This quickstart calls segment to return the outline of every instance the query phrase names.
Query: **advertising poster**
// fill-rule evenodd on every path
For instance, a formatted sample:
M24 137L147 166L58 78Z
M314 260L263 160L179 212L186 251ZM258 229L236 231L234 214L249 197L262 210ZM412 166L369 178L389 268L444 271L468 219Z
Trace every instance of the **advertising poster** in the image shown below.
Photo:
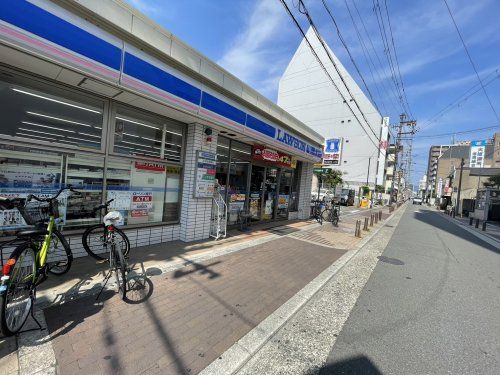
M289 195L279 195L278 198L278 209L287 209L288 207L289 199Z
M487 142L486 140L481 140L479 141L473 141L471 142L470 151L470 163L469 167L474 168L482 168L484 165L484 161L485 153Z
M267 148L263 146L252 146L252 159L255 160L270 162L278 166L290 167L295 168L297 160L293 161L291 156L272 149Z
M109 200L114 199L114 200L110 205L110 210L126 210L130 209L131 201L131 197L132 193L129 191L118 191L108 190L107 195L107 199Z
M132 192L131 196L132 200L131 201L131 205L130 209L133 210L142 210L149 211L153 210L153 194L150 190L145 192Z
M197 151L197 164L194 196L197 198L206 198L213 197L215 186L216 162L216 155L213 153L201 151Z

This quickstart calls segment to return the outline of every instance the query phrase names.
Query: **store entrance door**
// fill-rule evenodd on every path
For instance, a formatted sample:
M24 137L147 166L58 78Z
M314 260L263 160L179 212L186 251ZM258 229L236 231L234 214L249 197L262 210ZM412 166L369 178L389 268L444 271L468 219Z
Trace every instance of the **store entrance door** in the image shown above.
M250 189L249 200L249 209L251 216L251 221L260 221L262 214L262 201L264 184L265 172L266 168L261 166L253 165L251 171Z
M262 220L270 220L274 218L275 211L276 207L277 194L278 168L270 167L266 167L266 174L264 186L264 194L263 211Z

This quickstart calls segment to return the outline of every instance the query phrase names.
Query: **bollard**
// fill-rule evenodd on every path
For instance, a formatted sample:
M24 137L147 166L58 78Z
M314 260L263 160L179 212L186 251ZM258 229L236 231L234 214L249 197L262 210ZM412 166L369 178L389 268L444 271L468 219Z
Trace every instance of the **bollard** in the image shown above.
M364 220L364 224L363 229L364 231L368 231L368 221L369 223L368 219L369 221L368 217L365 217Z
M476 219L475 228L478 228L479 226L479 219Z
M454 210L452 210L452 217L455 218L456 216L456 211Z
M482 225L482 231L486 231L486 227L487 223L485 220Z
M473 223L473 219L471 216L469 219L469 224L471 227Z
M379 220L382 220L382 211L379 211L378 215L379 213Z
M357 237L361 237L361 220L357 220L356 222L356 226L355 235Z
M376 214L374 214L375 220L375 224L379 223L378 222L378 215Z

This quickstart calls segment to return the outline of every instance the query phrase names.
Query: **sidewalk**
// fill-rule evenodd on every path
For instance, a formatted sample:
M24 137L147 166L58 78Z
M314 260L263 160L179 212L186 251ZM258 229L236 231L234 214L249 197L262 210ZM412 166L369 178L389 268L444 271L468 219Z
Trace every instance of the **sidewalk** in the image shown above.
M82 258L75 261L69 274L61 278L51 277L40 289L38 302L39 308L45 306L44 314L48 330L34 338L20 337L20 341L32 346L20 350L20 373L33 373L38 370L55 371L54 364L59 374L90 373L159 373L190 374L197 373L222 354L237 341L349 250L355 248L362 239L354 237L354 222L370 212L361 211L344 217L337 229L328 222L321 226L313 222L287 222L273 228L259 228L247 233L235 232L227 239L186 244L179 242L131 249L131 262L137 275L148 275L147 290L129 292L131 300L127 303L119 299L112 288L105 291L99 301L95 302L95 292L100 289L103 265L97 266L90 258ZM34 363L29 357L41 343L49 344L55 357L52 364Z
M482 229L482 222L479 223L479 227L475 229L475 220L473 221L473 225L469 225L469 218L465 217L461 218L462 217L456 217L452 219L458 222L459 224L476 233L486 236L494 241L497 241L500 247L500 222L488 222L486 226L486 230L484 232Z

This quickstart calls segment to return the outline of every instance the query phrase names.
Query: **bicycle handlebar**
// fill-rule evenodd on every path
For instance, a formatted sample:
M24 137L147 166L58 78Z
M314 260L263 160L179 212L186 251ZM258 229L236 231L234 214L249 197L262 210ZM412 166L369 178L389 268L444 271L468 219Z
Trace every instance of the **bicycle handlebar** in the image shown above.
M50 202L56 200L62 192L66 190L70 190L72 192L77 195L82 195L82 193L76 190L75 191L71 184L66 186L59 189L55 196L47 198L41 198L31 194L26 197L27 201L32 200L32 199L41 202Z
M111 199L109 200L105 203L95 207L93 210L94 215L96 212L108 207L110 204L110 203L114 201L114 199Z

